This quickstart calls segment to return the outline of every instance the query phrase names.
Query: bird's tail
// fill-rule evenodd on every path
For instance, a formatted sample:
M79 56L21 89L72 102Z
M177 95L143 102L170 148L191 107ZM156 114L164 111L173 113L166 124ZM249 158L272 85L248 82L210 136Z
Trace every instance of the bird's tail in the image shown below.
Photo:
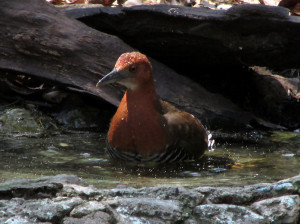
M209 132L211 131L207 131L208 141L208 150L210 151L214 151L215 147L215 140L213 138L211 133Z

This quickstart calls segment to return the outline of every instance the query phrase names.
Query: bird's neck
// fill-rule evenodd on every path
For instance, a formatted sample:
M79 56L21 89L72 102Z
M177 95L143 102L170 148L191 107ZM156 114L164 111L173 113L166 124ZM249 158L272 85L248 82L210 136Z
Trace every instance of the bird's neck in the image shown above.
M134 90L127 90L119 106L117 111L112 120L108 136L108 141L110 145L121 151L136 152L145 155L162 151L166 144L166 137L164 127L165 122L160 113L161 110L159 101L153 84L149 84L140 88L139 87Z
M133 90L127 90L121 102L122 103L126 103L128 106L131 112L142 112L150 111L154 113L154 112L158 112L161 110L158 98L153 83L150 83L150 84L139 87Z

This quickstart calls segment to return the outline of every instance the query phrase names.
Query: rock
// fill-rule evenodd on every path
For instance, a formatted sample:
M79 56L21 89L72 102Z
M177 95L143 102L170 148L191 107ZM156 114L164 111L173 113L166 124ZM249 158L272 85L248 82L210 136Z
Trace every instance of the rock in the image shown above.
M65 174L55 176L39 178L40 179L26 179L6 182L0 184L0 214L5 214L2 218L0 217L0 223L39 223L39 221L44 222L55 222L61 219L77 205L83 203L82 199L78 197L69 198L60 196L56 197L59 192L63 189L63 185L86 185L86 182L79 178L73 175L63 175Z
M297 223L297 220L299 220L299 214L300 208L299 210L300 200L299 195L289 195L285 196L277 197L274 198L263 200L256 202L251 205L251 208L266 218L269 219L270 223L281 223L290 224Z
M70 198L70 199L66 197L58 197L52 200L48 199L41 201L35 201L35 200L24 203L26 206L24 209L24 213L26 214L33 219L36 218L41 221L58 222L63 219L66 215L70 213L73 208L77 205L81 204L83 201L81 198L77 197Z
M234 204L241 205L246 204L254 200L255 194L254 196L252 188L244 187L246 188L240 187L225 187L221 188L209 187L200 187L195 189L201 193L206 195L206 200L211 202L214 203L220 204L225 203L229 203L233 202Z
M204 195L196 191L192 190L187 190L186 188L173 186L158 186L160 187L156 187L142 188L137 190L133 188L123 189L114 189L107 191L103 191L102 194L102 198L119 197L125 198L128 197L132 197L139 198L150 197L162 200L179 200L183 207L193 207L201 203L204 199Z
M299 222L300 175L284 180L270 184L260 184L241 187L202 187L191 189L180 187L163 186L137 189L132 188L112 189L97 189L92 186L87 186L85 182L73 175L58 175L51 177L47 177L31 180L24 180L2 183L0 187L0 223L57 223L74 224L85 223L89 224L104 223L120 223L124 224L141 223L183 223L188 224L211 223L215 224L240 223L295 223ZM21 191L17 189L27 189L22 192L32 192L29 197L25 197L26 193L13 195L13 191ZM41 190L43 188L43 197L39 197ZM35 191L38 196L33 196Z
M255 213L246 207L233 205L217 204L219 205L200 205L196 207L193 211L193 215L196 216L197 223L208 223L231 224L242 224L246 223L249 224L253 223L254 224L267 223L266 219L262 216Z
M15 216L15 217L7 219L6 221L5 219L5 224L32 224L34 221L34 223L47 224L52 224L49 222L40 222L31 220L25 217L26 218L19 216ZM0 219L1 221L1 217Z
M297 194L299 189L298 183L292 182L292 179L287 179L290 181L284 182L279 182L271 184L265 184L251 185L243 187L225 187L221 188L213 187L201 187L194 189L199 192L206 195L206 200L216 204L227 203L225 204L233 203L238 205L249 204L254 201L259 200L270 197L276 197L280 195L289 194ZM296 177L300 178L300 176Z
M55 196L57 192L61 190L63 185L59 183L38 183L36 182L30 183L30 181L22 180L24 181L16 181L6 182L2 184L0 184L0 199L8 199L16 197L31 198L46 198Z
M61 223L66 224L103 224L108 224L112 223L111 220L110 215L104 212L99 211L85 216L81 218L68 217L64 218L63 222Z
M99 110L98 110L91 108L84 108L84 110L80 108L76 109L67 111L63 111L56 115L55 118L59 124L67 127L71 129L80 129L93 128L98 127L97 121L99 118L101 114L100 114Z
M153 198L126 198L122 199L116 199L107 201L108 204L122 217L122 221L130 223L134 222L139 223L155 223L159 224L168 223L173 223L177 222L182 221L182 208L177 201L169 200L163 200L157 199L153 200Z
M4 223L8 220L15 219L16 215L18 220L22 219L25 220L29 220L29 223L36 223L36 221L47 222L58 222L63 219L64 216L71 211L74 206L81 203L82 201L81 199L76 197L68 199L69 198L62 198L58 197L52 200L48 198L43 200L28 200L17 198L10 200L0 200L0 202L4 205L0 207L0 214L6 214L0 218L0 222Z
M94 213L98 211L105 211L105 205L104 207L103 203L96 201L89 201L85 203L80 205L73 209L71 213L70 212L70 216L77 218L82 218L82 217L87 215L91 213Z
M7 199L17 197L22 197L27 199L36 198L50 198L55 196L58 192L62 190L64 184L73 184L77 186L86 186L87 184L86 182L74 175L67 175L63 174L55 176L48 177L44 177L37 179L24 179L0 183L0 199Z
M42 120L46 120L43 117L42 119L32 115L32 113L25 109L19 108L14 108L12 109L8 109L3 112L0 116L0 133L9 134L17 134L26 135L28 136L41 134L44 130L44 126L42 124ZM40 119L40 122L37 120Z
M187 190L186 188L173 186L175 187L161 186L163 187L159 187L147 188L145 190L145 195L148 195L157 198L167 200L171 199L174 200L179 200L179 201L183 206L184 207L193 207L201 203L204 199L204 195L192 190Z
M44 177L37 179L36 180L36 181L43 182L54 182L62 184L68 184L68 185L72 184L82 186L86 186L88 185L87 182L80 178L74 175L60 174L61 175L51 176Z

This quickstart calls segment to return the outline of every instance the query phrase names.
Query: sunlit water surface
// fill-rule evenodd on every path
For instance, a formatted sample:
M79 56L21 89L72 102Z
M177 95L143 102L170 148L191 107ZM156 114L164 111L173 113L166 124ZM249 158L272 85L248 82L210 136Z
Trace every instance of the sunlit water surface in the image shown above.
M0 182L16 179L31 178L61 174L74 174L81 177L89 183L102 188L111 188L121 186L135 187L165 185L179 185L192 187L201 186L241 186L249 184L273 182L299 174L300 170L300 133L278 132L272 134L264 144L217 144L215 149L207 152L204 158L198 161L163 165L147 164L148 165L124 163L110 159L106 153L105 134L83 132L74 134L60 135L43 138L11 137L0 136Z

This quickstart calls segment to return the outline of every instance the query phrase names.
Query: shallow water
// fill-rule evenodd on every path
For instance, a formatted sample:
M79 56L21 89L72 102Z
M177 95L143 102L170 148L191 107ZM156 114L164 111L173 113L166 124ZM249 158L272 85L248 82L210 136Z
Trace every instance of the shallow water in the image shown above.
M264 182L272 182L297 175L300 171L300 134L291 132L276 132L265 139L263 144L248 145L242 144L227 144L217 145L213 151L208 151L203 159L197 161L173 164L159 165L150 164L144 165L132 164L111 160L105 152L105 134L83 132L74 134L58 135L44 138L32 137L10 137L0 136L0 182L16 179L27 178L33 178L64 173L78 175L89 183L102 188L112 188L121 185L135 187L165 185L200 186L239 186Z

